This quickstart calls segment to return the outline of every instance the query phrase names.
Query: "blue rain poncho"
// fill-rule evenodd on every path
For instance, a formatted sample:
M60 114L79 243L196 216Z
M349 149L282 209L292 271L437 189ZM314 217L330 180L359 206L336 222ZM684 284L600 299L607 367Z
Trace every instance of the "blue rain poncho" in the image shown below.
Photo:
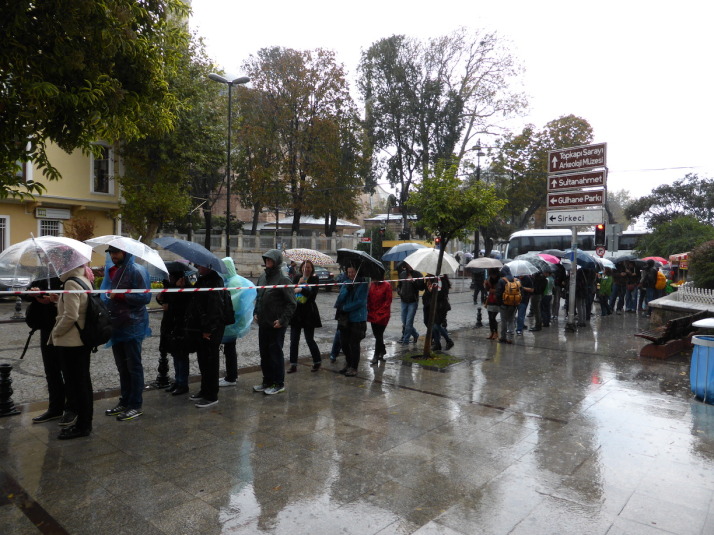
M225 327L222 343L229 343L246 335L250 329L253 318L253 313L257 291L254 287L238 290L230 290L231 298L235 315L235 323ZM224 257L222 261L226 267L226 273L224 276L226 287L239 287L254 286L252 282L245 278L237 274L233 260L229 257Z
M112 327L112 336L106 347L110 347L114 343L132 340L141 340L152 335L149 326L148 311L146 305L150 303L152 297L150 293L143 294L137 293L117 295L114 299L110 299L107 294L102 294L102 298L107 305L110 315ZM150 282L148 271L144 267L135 263L133 255L125 253L125 259L110 276L110 272L114 266L108 253L101 289L150 289Z

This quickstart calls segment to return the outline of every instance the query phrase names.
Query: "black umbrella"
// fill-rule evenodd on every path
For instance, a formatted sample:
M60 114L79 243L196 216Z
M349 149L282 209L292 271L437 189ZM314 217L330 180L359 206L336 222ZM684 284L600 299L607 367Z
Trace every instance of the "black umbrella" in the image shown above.
M222 274L226 273L224 264L217 256L201 245L197 243L171 237L162 237L152 240L158 245L174 253L199 266L203 266Z
M632 262L637 268L641 268L646 266L646 262L644 260L638 259L635 255L631 254L627 254L611 258L609 259L615 264L621 264L625 262Z
M344 267L353 266L358 270L358 274L372 278L383 278L385 271L383 264L365 252L357 250L347 249L337 249L337 263Z

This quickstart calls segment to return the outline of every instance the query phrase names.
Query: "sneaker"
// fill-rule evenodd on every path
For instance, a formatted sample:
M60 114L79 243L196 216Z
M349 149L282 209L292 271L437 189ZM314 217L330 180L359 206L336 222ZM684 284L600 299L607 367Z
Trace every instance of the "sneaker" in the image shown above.
M139 409L130 409L123 412L115 417L119 421L126 421L134 419L142 415L143 411Z
M125 406L119 405L118 405L114 407L114 408L106 410L105 413L106 416L116 416L123 413L127 410Z
M353 377L357 376L357 370L353 368L349 368L345 373L344 375L347 377Z
M335 363L337 359L337 356L333 355L331 355L330 354L329 359L331 363Z
M516 335L521 336L523 335L523 332L521 330L517 330L516 333Z
M219 400L207 400L203 399L198 401L195 405L195 407L200 408L205 408L213 406L217 404Z
M221 378L219 382L219 387L225 387L236 386L237 382L235 381L229 381L224 378Z
M77 414L71 411L65 411L57 425L61 427L70 427L75 425L77 421Z
M33 423L42 423L50 421L56 419L60 418L64 415L61 413L52 413L48 411L38 416L31 419Z
M190 400L195 401L203 399L203 396L201 392L200 391L190 395L189 398Z
M265 389L263 392L266 395L273 395L284 392L286 387L278 385L274 385Z
M252 388L253 392L264 392L269 386L270 385L260 384L258 385L254 385Z

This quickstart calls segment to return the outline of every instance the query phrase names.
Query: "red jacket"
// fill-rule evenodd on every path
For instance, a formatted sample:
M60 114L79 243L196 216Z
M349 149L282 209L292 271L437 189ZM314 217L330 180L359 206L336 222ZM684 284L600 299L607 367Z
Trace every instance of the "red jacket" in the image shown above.
M386 326L389 322L391 309L392 297L392 288L390 283L385 281L373 281L370 285L368 293L367 307L368 313L367 320L368 322Z

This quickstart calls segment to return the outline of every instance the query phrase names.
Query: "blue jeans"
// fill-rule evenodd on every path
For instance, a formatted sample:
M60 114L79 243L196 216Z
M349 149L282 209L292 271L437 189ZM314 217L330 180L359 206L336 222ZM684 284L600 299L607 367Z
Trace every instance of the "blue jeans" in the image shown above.
M282 327L278 329L265 325L259 325L258 337L260 357L260 364L263 375L263 384L283 386L284 384L285 369L283 347L287 326Z
M126 407L128 409L141 409L143 403L144 373L141 358L142 340L131 339L126 341L116 342L112 345L112 349L119 375L120 381L120 393L119 405Z
M516 331L521 333L524 329L525 323L526 313L529 303L528 301L522 302L518 305L517 314Z
M418 306L418 302L406 303L402 301L401 306L401 316L403 327L402 343L408 343L411 335L418 339L419 335L413 325Z
M637 298L638 290L636 285L632 290L626 289L625 300L625 307L626 311L635 311L637 308Z
M337 358L342 349L340 332L338 328L334 335L332 347L330 355L332 357Z

